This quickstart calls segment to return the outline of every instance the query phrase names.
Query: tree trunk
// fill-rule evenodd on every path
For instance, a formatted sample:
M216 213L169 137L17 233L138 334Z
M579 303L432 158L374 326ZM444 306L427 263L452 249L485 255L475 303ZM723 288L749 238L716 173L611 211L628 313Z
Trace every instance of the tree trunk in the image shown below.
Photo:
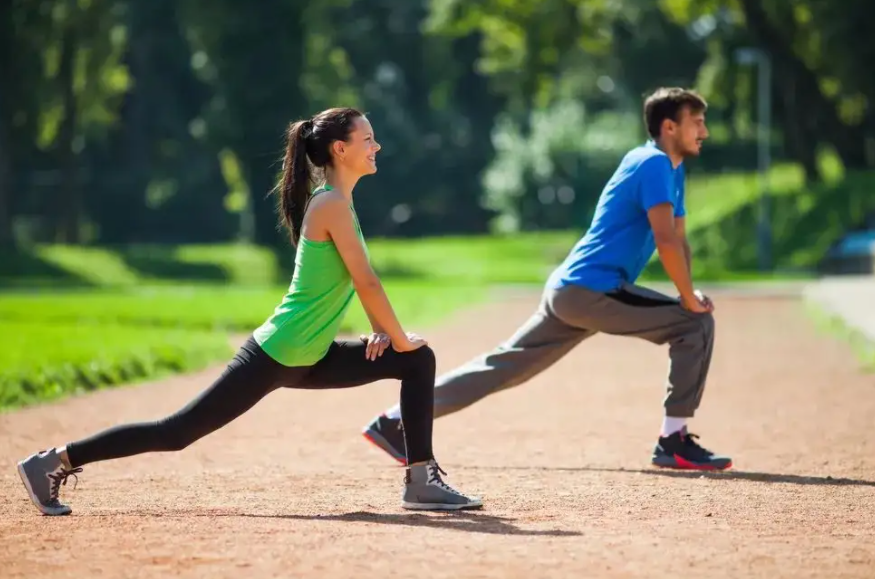
M800 106L796 98L795 84L791 81L782 84L780 91L782 100L784 105L782 111L784 117L783 130L784 144L791 157L797 160L803 167L806 183L814 183L822 180L817 160L817 135L812 133L811 127L800 123L799 118L805 115L804 110L800 110Z
M810 149L817 146L817 135L833 145L847 168L866 167L865 140L860 129L843 124L839 118L835 105L827 99L821 90L816 75L793 51L788 39L770 21L759 0L740 0L749 30L756 40L770 55L776 83L788 108L793 109L792 120L787 126L796 125L806 139L798 145L807 149L798 160L804 163L806 158L816 157L816 151ZM788 21L788 26L793 27L792 21Z
M729 138L731 142L737 142L740 138L736 118L738 114L738 104L736 98L729 98L725 108L725 112L729 133ZM723 56L727 59L728 64L725 73L725 87L729 89L733 88L738 81L738 67L731 59L731 54Z
M147 109L145 100L149 96L144 88L153 85L149 56L154 52L152 36L154 32L150 22L144 26L147 16L143 14L144 3L135 3L128 7L128 22L130 38L127 59L128 70L132 77L138 81L136 85L137 89L132 91L125 96L124 119L125 134L124 139L125 159L129 172L128 180L123 185L138 193L145 190L149 180L150 168Z
M12 170L10 157L12 153L10 129L9 99L5 90L0 87L0 249L14 246L14 236L12 230ZM2 35L0 42L4 45L0 49L0 70L11 71L11 63L7 60L12 54L11 20L12 16L12 7L10 2L2 2L0 6L0 28Z
M61 90L64 115L59 129L58 140L59 163L61 175L61 183L57 190L60 197L56 205L56 241L60 243L80 243L80 218L81 204L76 153L74 149L76 136L77 114L77 106L73 83L74 79L74 64L77 44L75 21L71 21L65 26L62 37L58 81Z
M14 237L12 229L12 212L11 203L12 199L11 182L12 177L9 157L10 153L8 127L6 122L5 113L2 109L2 102L0 102L0 248L6 248L14 245Z

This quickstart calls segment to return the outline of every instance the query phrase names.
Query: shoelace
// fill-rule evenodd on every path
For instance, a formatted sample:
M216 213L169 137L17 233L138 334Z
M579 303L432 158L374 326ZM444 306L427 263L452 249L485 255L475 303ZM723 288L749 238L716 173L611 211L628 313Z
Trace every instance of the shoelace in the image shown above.
M59 488L62 484L66 486L67 479L72 475L74 478L74 491L78 482L77 473L81 473L83 469L81 467L68 470L62 467L57 472L47 475L52 481L52 485L50 491L51 501L58 501Z
M440 475L446 475L447 473L440 468L438 464L435 462L429 465L429 475L428 484L433 484L449 492L462 496L462 494L443 481Z
M683 441L685 445L704 455L709 456L713 454L709 451L696 442L695 438L696 439L700 438L697 434L686 432L683 437Z

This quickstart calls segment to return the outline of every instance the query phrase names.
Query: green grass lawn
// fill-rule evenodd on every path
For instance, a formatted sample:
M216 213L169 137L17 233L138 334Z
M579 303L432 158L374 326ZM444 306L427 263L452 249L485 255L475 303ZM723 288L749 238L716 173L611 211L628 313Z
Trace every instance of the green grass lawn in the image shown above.
M699 280L726 281L730 280L810 277L816 272L819 261L832 245L875 210L875 172L845 173L835 158L825 155L820 159L825 183L806 185L801 167L791 164L776 164L769 173L766 181L769 195L772 266L772 272L758 272L757 233L761 195L759 177L751 173L733 173L690 177L687 187L687 229L694 255L694 277ZM655 255L646 272L650 277L663 278L662 269Z
M168 373L189 371L230 359L228 332L249 333L269 316L285 291L284 287L256 288L205 285L197 285L23 293L8 293L0 296L0 333L3 337L0 352L0 408L8 409L73 393L160 376ZM484 299L489 291L486 287L460 284L443 285L417 280L390 281L384 285L404 328L428 336L428 328L445 319L460 308ZM342 333L355 335L369 331L368 320L358 300L354 300L342 327Z
M816 329L823 333L834 337L847 343L859 361L861 370L875 374L875 343L857 329L851 326L839 316L831 313L813 301L807 301L804 308Z
M163 375L169 373L195 370L231 354L228 336L217 332L148 328L107 323L100 325L77 325L35 320L28 322L0 321L0 332L4 336L0 356L0 409L12 408L40 401L52 400L66 395Z
M469 285L488 284L543 284L554 267L563 260L579 236L580 232L560 231L556 232L531 232L510 236L453 236L430 238L418 240L389 240L379 239L368 242L375 268L381 275L438 281L443 284L464 284Z
M137 245L125 247L86 247L44 244L39 244L23 252L0 254L0 287L55 288L59 286L102 287L132 287L143 285L177 284L181 280L259 287L278 283L283 275L276 256L269 248L237 244L195 245L181 246Z
M0 255L0 287L28 289L67 287L106 288L135 288L139 286L178 285L182 282L259 288L288 284L288 274L283 272L274 253L266 248L229 244L212 246L137 246L119 249L48 245L38 245L22 255ZM563 258L579 236L579 232L562 231L558 232L533 232L510 236L454 236L419 239L369 239L368 244L375 268L382 277L392 281L402 279L439 280L446 283L476 284L493 283L542 283L551 268ZM294 249L288 248L285 261L291 262Z
M26 293L10 292L0 295L0 322L31 323L35 325L74 324L85 326L101 326L107 324L175 329L239 332L250 332L265 321L282 298L287 288L276 286L257 288L200 284L196 285L160 286L137 288L47 291ZM404 325L427 326L438 322L460 307L476 303L486 295L488 288L481 284L438 284L424 280L389 280L384 285L395 310ZM356 298L346 317L343 330L353 332L365 331L368 327L367 317Z
M0 407L172 371L181 371L227 358L227 332L248 333L263 322L279 302L289 282L281 264L291 262L292 251L278 255L266 248L232 245L174 247L147 245L119 248L90 248L43 245L0 258L0 329L4 329L0 360ZM870 190L875 178L872 174L842 174L838 168L825 167L826 183L806 188L799 167L778 164L769 175L778 272L756 272L757 177L747 173L691 176L688 186L688 230L694 252L694 277L699 281L756 281L807 276L829 245L875 206ZM424 332L460 309L488 298L493 287L512 283L541 287L554 266L562 260L588 224L574 231L528 232L506 236L444 237L415 240L368 239L371 255L404 328ZM368 331L367 317L355 299L341 331L354 334ZM656 255L642 279L666 280Z

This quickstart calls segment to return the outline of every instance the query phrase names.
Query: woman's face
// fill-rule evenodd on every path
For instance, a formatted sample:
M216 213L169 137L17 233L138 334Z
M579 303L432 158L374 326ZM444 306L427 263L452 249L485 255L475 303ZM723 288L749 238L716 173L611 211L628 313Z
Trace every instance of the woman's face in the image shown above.
M372 126L366 117L362 116L355 119L352 130L345 142L334 142L335 161L351 172L360 175L366 175L376 173L377 169L375 156L381 147L375 138Z

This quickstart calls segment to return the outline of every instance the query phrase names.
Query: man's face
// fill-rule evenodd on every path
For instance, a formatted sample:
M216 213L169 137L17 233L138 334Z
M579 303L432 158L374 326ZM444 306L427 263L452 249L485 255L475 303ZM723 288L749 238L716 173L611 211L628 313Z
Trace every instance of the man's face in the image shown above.
M673 147L677 153L685 157L692 157L700 155L702 143L709 135L705 122L705 112L693 112L687 107L683 107L679 114L678 122L669 121L666 128L669 133Z

